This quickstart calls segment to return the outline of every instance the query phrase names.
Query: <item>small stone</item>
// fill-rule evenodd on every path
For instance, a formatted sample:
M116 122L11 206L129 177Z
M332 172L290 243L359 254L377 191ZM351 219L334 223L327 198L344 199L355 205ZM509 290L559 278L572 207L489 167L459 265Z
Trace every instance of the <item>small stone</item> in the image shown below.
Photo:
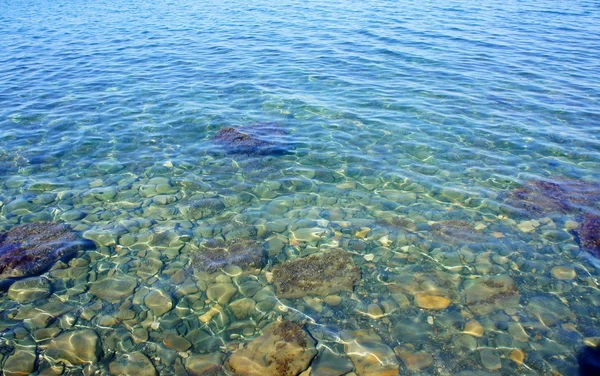
M331 348L324 346L323 350L316 359L312 362L313 369L311 375L316 376L322 376L345 375L353 369L353 364L349 358L345 355L334 352Z
M329 296L325 297L323 301L327 304L333 306L338 306L342 301L342 297L338 295L327 295Z
M290 241L295 242L310 242L318 240L326 233L326 229L321 228L317 227L311 228L300 228L291 232Z
M569 267L563 266L557 266L553 268L552 267L551 272L552 276L557 279L562 280L571 280L575 278L576 277L576 273L574 269Z
M426 309L437 310L441 310L446 308L450 305L451 301L448 297L421 294L419 293L414 295L416 305L420 308Z
M367 309L368 315L370 318L374 319L378 319L385 316L381 308L378 304L369 304Z
M89 292L99 298L107 301L111 303L117 303L127 297L131 296L134 290L137 286L137 279L133 277L123 274L116 274L91 283Z
M521 221L517 226L520 231L527 233L535 231L535 227L532 221Z
M317 312L321 312L323 310L323 306L320 299L318 299L308 296L304 296L303 299L308 306Z
M179 351L179 352L188 350L191 346L192 345L188 340L183 337L170 333L168 334L167 334L163 342L166 347Z
M218 302L221 305L226 305L230 302L233 297L237 292L237 288L233 284L229 283L217 283L210 286L207 291L207 295L208 299Z
M492 371L498 370L502 368L500 356L496 349L487 348L479 349L481 361L484 367L489 370Z
M367 254L362 257L367 261L373 261L375 257L374 254L370 253L372 254Z
M51 292L49 283L45 278L39 277L28 278L17 281L11 285L8 291L8 297L12 300L22 304L29 303L40 299L44 299L50 296Z
M67 362L74 365L93 363L97 363L102 354L102 349L99 337L93 330L88 329L66 332L53 339L50 343L46 345L45 357L46 356L56 362Z
M346 353L350 358L354 364L359 375L380 376L397 376L399 373L399 365L393 350L383 343L380 337L372 331L367 331L357 330L355 331L346 331L342 332L342 338L344 342L344 348Z
M362 227L360 231L356 232L355 237L362 239L366 238L368 234L371 230L371 229L367 227Z
M465 334L469 334L476 337L482 337L484 332L484 329L482 325L476 320L470 320L472 321L468 321L465 325L464 332Z
M130 354L122 354L117 360L110 363L109 366L110 373L114 375L127 376L155 376L158 374L154 366L148 357L139 351L137 351Z
M409 371L418 372L425 368L430 367L433 363L433 357L429 354L425 352L410 353L401 349L398 346L395 350L396 354L400 357L402 361Z
M144 304L157 316L161 316L172 309L173 305L173 301L169 295L163 291L158 289L153 289L144 297Z
M527 342L529 341L529 337L520 323L516 322L512 322L508 324L508 334L516 340L522 342Z
M210 308L207 312L200 316L199 317L200 322L205 323L209 322L215 316L222 312L223 312L223 308L218 304L213 305L215 306L210 307Z
M36 359L37 357L34 350L24 349L17 349L14 354L10 355L4 364L3 371L5 376L11 376L30 375L35 368Z
M193 355L187 358L185 362L185 367L189 374L193 376L220 375L225 374L222 366L223 360L223 354L219 353L210 353L212 354L198 355Z
M509 356L511 360L520 365L523 364L525 357L525 355L523 351L519 349L516 349L512 350Z
M241 320L247 318L249 314L254 308L256 306L256 302L249 298L243 298L235 301L230 304L229 307L232 312L237 318Z

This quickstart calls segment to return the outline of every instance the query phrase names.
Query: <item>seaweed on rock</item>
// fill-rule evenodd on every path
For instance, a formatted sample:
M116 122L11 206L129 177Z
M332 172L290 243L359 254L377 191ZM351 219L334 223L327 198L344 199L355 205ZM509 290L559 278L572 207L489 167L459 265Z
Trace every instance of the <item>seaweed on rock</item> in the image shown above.
M74 255L77 251L91 247L92 243L79 237L68 225L45 222L39 222L14 227L0 235L0 281L13 278L17 278L39 274L50 268L52 264L60 259Z
M270 140L276 136L280 136L286 133L274 123L256 123L244 128L242 130L231 127L227 127L220 130L215 134L214 139L215 143L221 146L229 153L253 155L265 155L282 154L286 152L287 148L285 144L281 142Z
M549 212L561 212L566 213L575 211L583 207L595 206L600 200L600 183L586 181L573 179L560 178L551 180L536 180L530 181L524 185L509 192L507 199L507 203L515 208L522 209L531 214L543 215Z
M582 223L577 230L577 233L581 247L593 253L596 257L600 257L600 216L595 215L591 214L586 214Z
M273 281L277 288L277 293L280 298L296 298L303 297L307 295L316 295L325 296L342 291L352 291L354 285L360 278L360 270L353 262L349 253L341 250L335 250L290 261L277 265L273 270Z

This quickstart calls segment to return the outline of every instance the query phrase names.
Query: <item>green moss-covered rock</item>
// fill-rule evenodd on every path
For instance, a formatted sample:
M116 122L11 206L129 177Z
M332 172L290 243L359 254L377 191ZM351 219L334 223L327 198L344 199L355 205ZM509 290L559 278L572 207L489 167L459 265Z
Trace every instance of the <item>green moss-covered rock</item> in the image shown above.
M360 270L354 263L348 252L340 250L337 250L328 252L316 254L284 263L276 266L273 271L273 281L277 289L277 295L282 298L297 298L309 295L326 296L341 291L352 291L354 285L360 278Z

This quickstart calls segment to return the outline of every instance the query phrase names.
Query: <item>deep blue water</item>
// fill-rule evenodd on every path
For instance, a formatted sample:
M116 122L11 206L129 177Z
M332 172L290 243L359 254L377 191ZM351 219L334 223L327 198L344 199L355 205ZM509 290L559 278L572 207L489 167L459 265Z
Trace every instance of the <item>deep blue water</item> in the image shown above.
M68 293L68 301L79 307L103 301L86 289L110 270L137 275L124 265L146 257L139 250L158 250L161 266L150 280L140 279L136 292L144 285L170 292L175 306L180 300L169 270L189 267L191 249L210 238L249 238L269 245L269 267L255 277L266 287L270 266L338 246L350 251L361 268L363 284L345 297L346 305L317 312L301 299L280 301L333 330L374 328L388 348L407 345L433 356L433 365L421 371L427 374L456 374L469 371L505 374L569 374L576 369L575 355L587 338L600 337L597 263L581 245L583 218L600 214L595 185L600 182L600 11L598 1L296 1L94 1L0 1L0 229L6 230L20 223L47 221L65 222L84 234L106 233L113 240L98 243L98 256L78 255L89 263L88 278L63 283L49 272L53 296L63 296L62 289L81 285L81 295ZM454 290L444 292L453 302L445 311L417 308L413 290L404 291L411 304L380 319L364 319L364 306L390 299L390 289L381 283L381 273L391 273L397 282L432 269L462 278ZM518 307L482 314L470 307L465 280L508 274L521 293ZM225 127L249 128L257 123L268 123L282 131L264 140L286 144L283 155L229 154L213 137ZM46 366L44 342L30 339L35 328L4 316L0 334L14 346L30 346L41 370ZM526 186L539 191L539 180L559 182L562 202L576 196L568 209L555 205L553 193L532 196L540 211L511 200L511 192ZM143 352L162 375L188 357L169 363L156 347L165 333L157 329L146 344L136 343L126 350ZM473 225L452 238L434 238L435 223L458 219ZM459 345L466 320L477 319L486 330L473 347ZM138 239L170 232L186 245L167 255L161 246ZM201 216L188 215L196 200L216 197L224 206ZM426 335L405 341L397 324L409 318L423 326ZM536 306L563 305L570 312L549 323ZM19 304L2 292L0 300L3 316L41 301ZM520 342L504 329L504 322L521 323L530 337ZM228 324L207 324L228 346L235 341ZM107 334L94 316L79 323L97 330L108 355ZM575 270L575 279L561 279L551 272L558 265ZM297 229L316 228L317 237L298 241ZM514 348L526 353L524 366L508 359ZM502 366L494 369L482 349L493 349ZM99 357L94 367L105 372L113 357ZM586 197L567 191L580 183L591 190ZM101 313L117 312L120 305L103 302ZM401 218L403 226L388 226L382 218ZM190 309L189 317L198 317L209 305ZM274 238L285 243L279 253L270 248ZM187 357L209 351L194 346ZM408 367L399 356L396 360L405 375ZM14 336L16 327L26 328L25 336ZM123 247L132 253L116 257ZM6 363L14 351L0 357ZM331 321L339 314L344 323Z

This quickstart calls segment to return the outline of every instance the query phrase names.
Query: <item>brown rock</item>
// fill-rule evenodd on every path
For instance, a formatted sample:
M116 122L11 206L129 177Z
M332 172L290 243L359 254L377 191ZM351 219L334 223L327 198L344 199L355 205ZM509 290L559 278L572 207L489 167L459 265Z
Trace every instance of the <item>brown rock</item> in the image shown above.
M482 337L484 332L484 329L482 325L476 320L471 320L465 324L464 331L465 334L469 334L476 337Z
M441 310L446 308L450 305L451 301L449 298L441 296L429 295L421 294L419 293L414 295L416 305L420 308L435 310Z
M344 342L344 348L346 353L350 358L354 364L359 375L380 376L397 376L399 373L399 364L393 350L382 342L381 338L373 331L356 330L358 331L346 331L342 332L342 339Z
M267 326L260 337L254 339L244 348L232 354L228 361L228 368L237 375L248 376L295 376L309 367L311 361L316 354L315 342L304 330L301 325L287 321L273 323Z
M430 367L433 363L433 358L430 354L423 352L419 352L413 353L403 350L399 348L395 348L396 352L401 359L405 366L411 371L416 372L420 371L425 368Z
M282 298L297 298L309 295L315 295L326 296L341 291L352 291L355 283L360 277L360 270L354 264L348 252L340 250L317 254L287 262L276 266L273 271L273 281L277 289L278 296Z
M509 356L511 360L520 365L523 364L525 357L525 356L524 352L518 349L513 349L515 350L512 350Z

